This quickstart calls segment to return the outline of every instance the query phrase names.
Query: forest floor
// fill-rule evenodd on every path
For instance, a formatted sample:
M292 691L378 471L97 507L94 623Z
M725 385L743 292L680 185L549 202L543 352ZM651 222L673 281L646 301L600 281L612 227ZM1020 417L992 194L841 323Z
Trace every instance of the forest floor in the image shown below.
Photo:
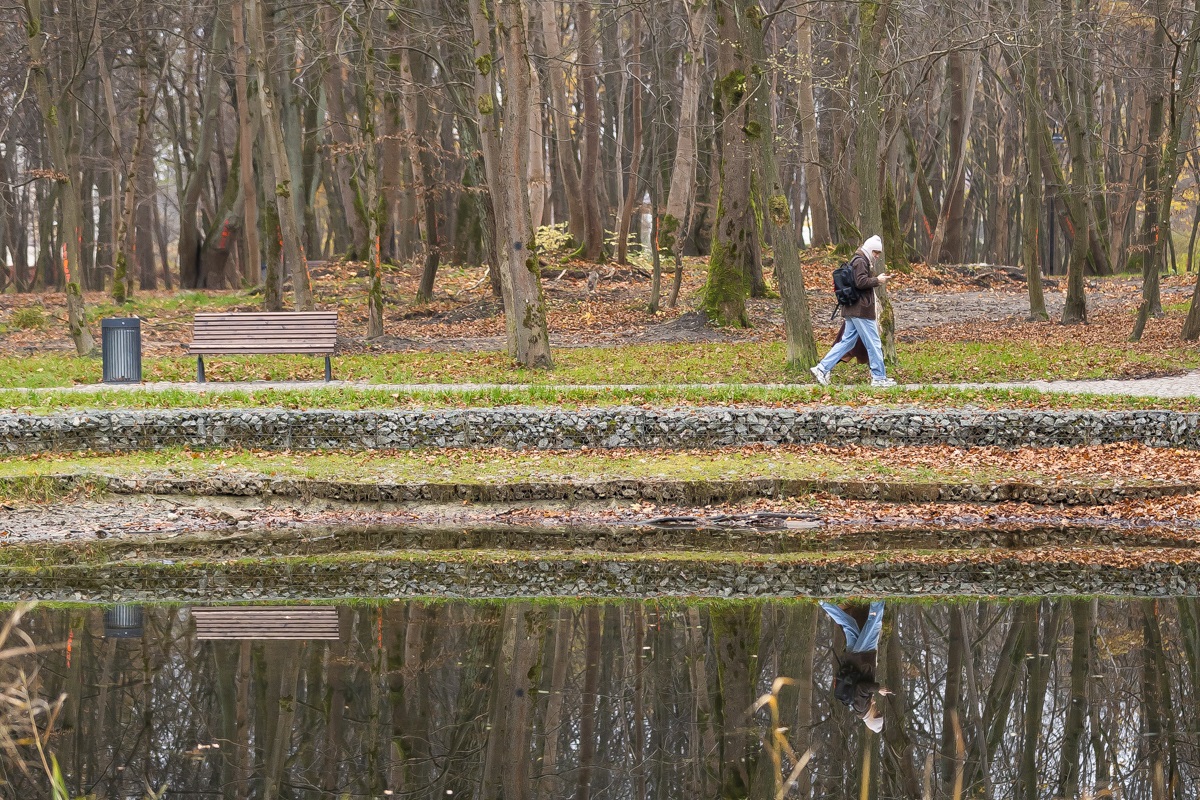
M561 384L808 383L810 375L789 373L785 363L783 322L778 298L751 299L749 329L712 328L697 310L705 280L701 259L687 259L678 305L649 313L650 275L639 267L599 267L593 291L585 264L544 270L552 342L557 352L553 373L516 369L504 351L504 325L499 303L491 296L484 269L444 267L433 303L414 305L418 265L387 269L385 337L365 341L365 275L361 264L314 262L311 270L318 307L340 311L339 353L333 364L336 378L380 384L494 383ZM892 283L899 362L891 374L903 383L930 384L1068 379L1127 379L1179 374L1200 367L1200 344L1181 342L1179 336L1193 288L1193 275L1167 276L1163 282L1164 317L1151 321L1141 342L1127 342L1140 296L1140 280L1129 276L1088 280L1089 325L1064 326L1056 322L1063 304L1062 282L1048 278L1045 291L1051 322L1027 322L1028 302L1023 278L1015 268L983 265L933 268L919 264ZM99 383L100 364L71 357L63 295L0 295L0 386L31 388ZM142 318L144 380L178 382L190 380L196 365L185 353L196 311L260 310L261 296L254 291L170 292L139 292L132 304L118 308L100 294L87 295L94 334L102 317L135 314ZM320 379L320 358L234 356L206 359L210 382ZM836 334L829 274L834 257L820 252L806 261L805 270L819 350L826 348ZM867 378L865 367L837 370L835 383L859 383ZM673 275L663 275L664 295Z
M589 290L589 269L581 263L543 270L552 341L557 348L608 347L636 344L768 341L783 340L783 321L777 297L749 300L750 329L708 327L698 313L705 277L703 259L687 258L678 304L673 308L664 307L673 274L663 274L663 307L656 313L649 313L650 276L642 267L599 266L594 290ZM311 272L318 309L340 311L340 348L344 351L491 351L504 349L504 324L499 301L491 295L484 269L443 267L433 302L414 303L420 265L388 266L385 275L385 337L367 342L360 333L366 326L366 276L361 263L312 262ZM1063 304L1064 281L1045 278L1045 294L1051 322L1028 323L1028 297L1023 278L1016 268L975 265L933 267L915 263L910 273L898 273L890 285L899 340L909 342L961 340L983 342L1012 338L1048 341L1078 340L1080 327L1057 325ZM177 353L190 339L191 321L197 311L261 311L261 296L257 290L217 291L159 291L138 292L133 303L117 308L105 294L86 293L90 319L135 314L142 318L143 349L148 355ZM60 293L0 294L0 355L70 350L64 296ZM1127 339L1125 315L1140 301L1140 278L1131 275L1089 279L1086 292L1093 319L1085 339ZM832 338L838 323L829 319L834 304L829 273L836 261L829 253L812 256L804 265L814 326L825 339ZM1176 316L1186 312L1195 280L1192 275L1164 276L1162 294L1166 317L1151 324L1148 344L1154 343L1156 329L1177 333Z

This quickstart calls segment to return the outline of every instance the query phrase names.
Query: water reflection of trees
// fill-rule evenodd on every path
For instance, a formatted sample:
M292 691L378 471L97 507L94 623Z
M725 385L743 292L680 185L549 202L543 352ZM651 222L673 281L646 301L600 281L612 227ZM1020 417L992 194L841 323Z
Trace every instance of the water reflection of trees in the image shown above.
M788 797L943 797L1100 798L1107 788L1130 800L1189 797L1200 782L1200 684L1197 600L1174 601L1044 601L1040 603L889 604L877 665L881 682L896 693L883 699L885 730L875 736L831 696L833 625L812 602L677 604L392 603L339 609L341 640L328 642L198 642L186 609L146 608L143 638L105 638L101 610L35 611L24 626L38 642L70 642L70 648L39 655L38 691L68 697L52 742L72 789L102 797L129 797L162 785L214 797L394 797L581 798L774 797L779 775L761 751L766 715L747 711L779 674L796 680L777 689L780 720L796 753L813 748L813 759ZM5 763L3 797L34 797L44 793Z

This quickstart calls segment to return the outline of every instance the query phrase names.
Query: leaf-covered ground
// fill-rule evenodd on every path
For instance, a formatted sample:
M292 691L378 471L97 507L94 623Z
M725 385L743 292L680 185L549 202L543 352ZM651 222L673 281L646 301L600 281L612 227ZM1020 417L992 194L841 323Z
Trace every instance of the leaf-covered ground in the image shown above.
M750 301L750 330L712 329L695 312L705 277L701 258L686 262L679 306L649 313L649 276L642 268L598 267L596 290L589 290L589 265L569 264L566 274L547 268L545 285L558 368L548 375L515 369L503 350L503 320L479 269L448 267L441 272L435 301L418 306L413 303L419 271L414 264L388 269L385 338L365 342L365 278L360 264L331 263L313 267L318 307L341 312L340 355L335 361L336 377L377 383L496 382L588 383L807 382L810 376L789 374L784 365L783 327L777 298ZM1200 366L1200 347L1178 340L1192 285L1191 275L1164 278L1165 317L1151 322L1141 343L1127 343L1139 294L1138 280L1126 278L1094 279L1087 284L1091 322L1087 327L1025 322L1027 303L1023 284L1011 268L914 266L912 274L898 275L890 290L896 305L900 360L893 377L909 382L998 381L1049 378L1109 378L1169 374ZM37 295L0 295L0 385L38 387L98 382L100 364L71 357L62 294ZM100 294L89 295L92 323L104 316L136 314L143 319L145 380L187 381L196 367L184 352L195 312L203 310L260 310L261 296L251 291L159 293L139 293L132 305L115 308ZM214 381L320 379L323 364L313 357L231 357L209 359L209 378ZM828 253L813 253L806 262L806 280L821 349L835 334L827 312L833 305L828 271L836 259ZM1050 280L1047 295L1053 318L1062 304L1062 286ZM867 374L862 367L836 371L837 382L863 382Z
M615 479L732 480L756 478L965 483L1008 481L1097 486L1200 484L1200 451L1148 447L1134 442L1077 448L1031 448L1008 450L995 447L963 448L928 446L881 448L830 445L727 448L710 450L584 450L527 452L501 449L451 449L323 453L240 450L195 451L174 449L134 454L81 457L68 454L41 454L0 460L0 477L85 473L129 476L165 474L190 477L204 475L257 475L366 483L457 482L513 483L534 481Z
M404 505L303 501L275 498L152 497L63 494L21 478L61 475L173 476L182 478L267 476L364 483L517 483L629 478L702 481L751 478L757 476L874 482L967 485L1020 481L1054 487L1179 486L1200 484L1200 453L1127 444L1072 449L1046 448L1011 451L994 448L911 447L886 449L814 447L744 448L716 451L648 451L519 453L493 450L451 450L311 455L243 452L168 452L86 458L47 456L8 459L0 463L0 487L6 512L0 535L10 541L89 539L98 536L164 534L247 527L445 524L456 525L507 524L533 526L641 525L660 518L694 518L700 526L723 515L763 515L767 529L779 527L784 515L813 520L818 533L835 539L851 531L909 529L929 530L1099 526L1121 531L1176 531L1183 541L1200 545L1200 493L1064 507L1018 503L905 503L852 500L822 492L785 499L766 499L697 508L635 499L574 504L519 502L478 505L433 502Z

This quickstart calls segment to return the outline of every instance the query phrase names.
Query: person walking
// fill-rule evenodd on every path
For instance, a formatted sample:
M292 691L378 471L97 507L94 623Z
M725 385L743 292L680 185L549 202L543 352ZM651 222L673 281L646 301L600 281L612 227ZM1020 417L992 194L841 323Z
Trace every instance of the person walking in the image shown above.
M859 300L852 305L838 305L845 322L842 336L819 363L810 370L819 384L829 386L831 370L862 341L867 351L872 378L871 386L884 388L897 385L895 381L887 377L881 340L876 321L875 287L886 284L890 277L887 273L874 274L874 266L882 261L883 243L879 235L873 235L863 244L850 260L855 287L859 292Z

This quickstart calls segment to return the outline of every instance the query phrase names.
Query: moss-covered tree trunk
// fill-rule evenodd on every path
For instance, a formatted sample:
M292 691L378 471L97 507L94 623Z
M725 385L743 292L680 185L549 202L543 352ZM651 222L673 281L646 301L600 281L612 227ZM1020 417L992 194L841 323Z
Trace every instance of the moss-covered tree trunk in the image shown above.
M376 127L378 98L376 94L375 59L372 34L374 1L362 0L363 11L356 28L360 44L362 91L362 106L359 111L361 134L360 143L367 239L369 249L368 312L367 339L383 336L383 298L381 236L385 213L379 161L379 147Z
M751 128L750 103L745 103L750 63L741 42L739 17L746 6L742 0L717 0L714 6L718 33L717 77L714 83L714 109L720 124L721 149L718 168L719 180L716 220L704 297L704 309L710 322L718 326L749 327L746 299L751 291L758 245L757 228L751 190L751 153L746 131Z
M505 311L508 353L522 365L542 369L552 368L545 303L540 280L540 269L526 186L530 154L528 124L532 104L527 20L520 0L499 0L485 5L481 0L474 0L469 4L476 58L474 75L475 103L486 177L494 215L495 246Z
M748 0L740 17L742 39L749 61L753 64L750 87L751 122L746 131L753 153L757 178L754 183L764 225L770 232L770 239L774 247L775 273L779 283L787 342L787 361L790 368L805 369L817 363L818 358L792 214L779 174L775 151L774 131L770 114L771 87L761 66L767 62L762 27L762 13L757 0Z
M62 211L62 266L65 282L69 334L80 356L90 355L94 349L94 341L87 326L86 311L81 282L81 231L82 223L79 195L67 152L67 137L57 103L51 92L47 66L48 58L44 51L45 36L42 21L41 0L24 0L30 78L41 114Z

